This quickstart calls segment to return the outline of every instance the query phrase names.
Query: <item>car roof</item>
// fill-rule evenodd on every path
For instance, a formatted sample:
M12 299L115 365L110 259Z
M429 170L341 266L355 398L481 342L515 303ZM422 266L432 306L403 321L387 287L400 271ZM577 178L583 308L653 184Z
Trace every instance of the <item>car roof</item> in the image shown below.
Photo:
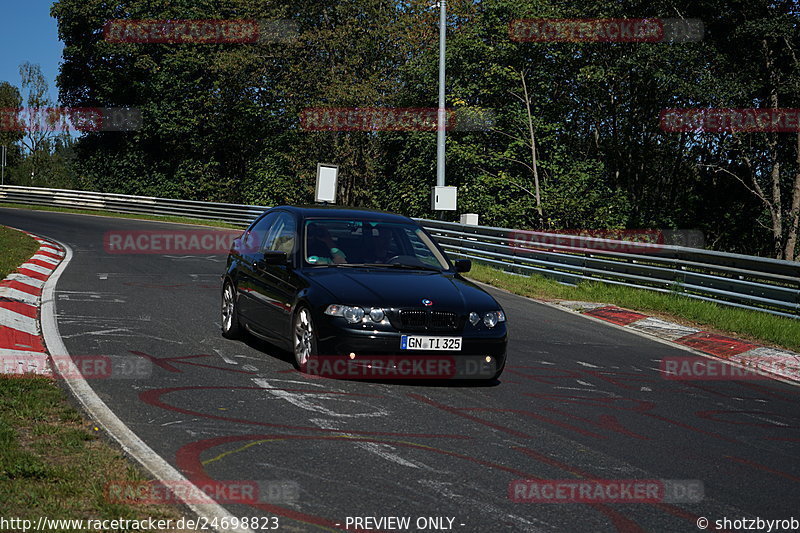
M283 205L270 208L284 210L292 212L298 215L302 218L340 218L344 219L359 218L380 221L418 224L410 218L398 214L375 210L328 205L298 206L291 206Z

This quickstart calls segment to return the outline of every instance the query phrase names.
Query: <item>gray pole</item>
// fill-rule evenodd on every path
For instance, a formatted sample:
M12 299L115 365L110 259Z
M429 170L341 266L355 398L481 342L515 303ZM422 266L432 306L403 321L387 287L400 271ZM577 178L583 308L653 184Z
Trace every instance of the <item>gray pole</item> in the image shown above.
M445 69L446 31L446 9L445 0L440 0L440 26L439 30L440 34L439 59L439 92L437 122L437 186L445 186L445 121L446 117L445 110Z
M6 146L3 144L0 157L0 185L4 185L4 171L6 164Z

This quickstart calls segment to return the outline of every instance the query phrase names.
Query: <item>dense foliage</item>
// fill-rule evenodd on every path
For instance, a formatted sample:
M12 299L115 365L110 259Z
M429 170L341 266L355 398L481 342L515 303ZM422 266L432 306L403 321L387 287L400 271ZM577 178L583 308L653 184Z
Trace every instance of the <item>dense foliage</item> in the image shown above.
M459 110L490 109L494 117L488 130L447 132L447 184L459 186L459 211L480 213L482 224L536 228L687 228L703 230L709 247L797 260L797 229L800 216L800 133L665 132L660 128L659 115L666 108L800 108L800 13L794 0L562 1L546 0L454 0L448 3L447 106ZM435 107L437 102L438 10L429 0L350 0L335 2L264 0L58 0L51 9L66 47L58 83L63 106L136 107L144 114L138 131L86 133L75 145L76 187L113 192L258 204L303 203L311 201L317 161L340 164L340 202L431 217L429 194L435 182L435 132L305 131L298 117L308 107ZM521 42L510 39L509 22L520 18L639 18L643 17L700 19L705 27L702 39L691 42ZM243 44L195 44L121 43L104 40L103 25L113 19L253 19L292 22L283 38ZM536 201L535 180L539 182L541 216Z

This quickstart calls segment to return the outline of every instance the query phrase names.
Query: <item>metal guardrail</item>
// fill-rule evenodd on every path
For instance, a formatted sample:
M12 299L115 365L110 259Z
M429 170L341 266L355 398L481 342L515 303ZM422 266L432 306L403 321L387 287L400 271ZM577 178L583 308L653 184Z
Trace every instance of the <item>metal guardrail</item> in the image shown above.
M268 207L184 200L164 199L164 198L83 191L13 186L0 186L0 202L4 202L95 210L132 214L163 216L175 216L209 220L220 220L236 225L245 227Z
M525 275L538 274L570 284L588 280L681 295L688 297L800 319L800 263L665 244L614 240L579 235L537 232L418 219L437 239L449 254ZM1 186L0 202L57 207L79 208L124 213L220 220L242 227L246 226L267 207L181 200L80 191L9 186Z

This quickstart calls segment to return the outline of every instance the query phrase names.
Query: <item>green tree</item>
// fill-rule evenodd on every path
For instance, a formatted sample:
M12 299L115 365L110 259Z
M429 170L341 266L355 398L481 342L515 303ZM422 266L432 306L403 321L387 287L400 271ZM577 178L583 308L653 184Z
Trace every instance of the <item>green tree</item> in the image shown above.
M3 81L0 85L0 121L2 121L2 127L0 127L0 146L6 146L6 160L8 167L16 167L21 159L19 144L24 134L16 124L17 110L21 107L22 99L19 89L7 82ZM6 182L8 182L9 168L6 168Z

